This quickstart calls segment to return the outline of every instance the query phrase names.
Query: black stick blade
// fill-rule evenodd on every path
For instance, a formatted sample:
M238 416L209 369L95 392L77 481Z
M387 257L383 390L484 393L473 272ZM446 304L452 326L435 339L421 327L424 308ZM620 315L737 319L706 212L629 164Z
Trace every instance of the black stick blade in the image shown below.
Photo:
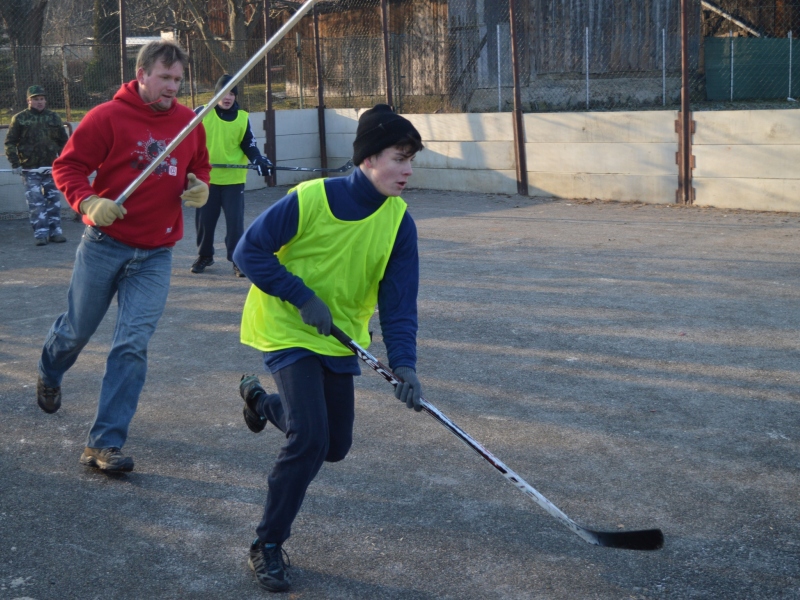
M646 551L657 550L663 547L664 539L663 532L659 529L651 529L647 530L608 532L591 531L596 540L596 544L603 547Z

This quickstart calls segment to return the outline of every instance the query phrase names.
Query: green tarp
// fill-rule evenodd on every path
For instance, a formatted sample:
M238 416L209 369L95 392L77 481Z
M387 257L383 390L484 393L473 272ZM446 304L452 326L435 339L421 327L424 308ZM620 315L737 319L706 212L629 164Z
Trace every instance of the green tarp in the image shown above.
M791 81L791 95L789 88L790 83L789 70L790 62L789 58L790 39L740 38L709 37L704 40L707 100L722 101L726 100L785 99L790 96L796 99L800 94L800 44L797 39L792 42ZM730 63L733 56L733 67Z

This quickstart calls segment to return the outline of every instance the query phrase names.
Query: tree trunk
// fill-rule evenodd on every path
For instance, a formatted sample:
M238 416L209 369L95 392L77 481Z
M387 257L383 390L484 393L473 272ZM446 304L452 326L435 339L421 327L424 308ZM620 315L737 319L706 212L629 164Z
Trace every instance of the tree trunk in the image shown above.
M14 74L15 96L17 107L21 108L27 106L26 95L27 86L41 83L41 46L44 21L48 0L0 0L0 16L4 22L10 42L14 64Z
M245 19L243 0L228 0L228 21L230 36L230 43L228 57L228 66L229 72L239 70L247 60L247 49L246 45L247 33L247 26Z
M191 25L198 34L213 58L223 71L232 74L238 71L249 58L246 41L250 33L260 21L263 9L263 4L259 3L254 7L241 0L227 0L229 38L225 39L215 36L208 24L206 14L199 8L201 4L191 0L185 0L185 8L190 16ZM252 11L248 18L247 10Z
M90 82L89 88L95 90L115 89L121 84L120 67L120 45L119 8L118 0L94 0L93 21L93 32L96 46L93 51L93 64L90 72L96 81Z

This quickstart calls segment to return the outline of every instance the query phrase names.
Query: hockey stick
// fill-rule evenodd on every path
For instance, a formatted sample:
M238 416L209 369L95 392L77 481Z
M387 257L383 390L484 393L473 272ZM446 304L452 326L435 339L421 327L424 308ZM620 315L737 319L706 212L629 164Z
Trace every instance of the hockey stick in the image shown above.
M121 194L115 201L119 205L123 204L127 199L141 184L189 134L202 120L249 72L302 18L319 0L306 0L277 32L273 35L261 49L257 51L223 88L218 91L208 102L165 148L161 153L152 160L149 164Z
M605 547L635 550L657 550L663 546L663 532L659 529L628 531L596 531L585 528L577 524L479 443L472 438L435 407L420 397L422 409L454 434L497 469L505 478L521 491L533 499L539 506L588 543ZM331 334L340 342L351 350L370 367L396 387L402 380L337 327L332 325Z
M298 167L272 166L267 168L271 170L298 171L307 172L330 172L339 173L344 172L354 167L352 161L349 161L341 167L335 168L320 168ZM211 167L216 168L248 169L257 170L259 166L252 164L241 165L233 164L211 164Z
M33 169L22 169L22 173L33 173L46 174L52 172L52 167L41 167ZM0 172L7 172L12 173L15 171L12 169L0 169Z

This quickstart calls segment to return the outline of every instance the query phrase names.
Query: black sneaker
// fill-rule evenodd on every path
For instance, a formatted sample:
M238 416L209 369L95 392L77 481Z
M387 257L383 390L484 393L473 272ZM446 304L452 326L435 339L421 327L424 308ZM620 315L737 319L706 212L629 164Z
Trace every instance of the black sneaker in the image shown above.
M288 571L291 567L288 556L279 544L269 547L257 540L250 546L248 565L253 570L259 584L263 588L272 592L280 592L288 590L291 584L291 577ZM286 555L286 561L283 560Z
M257 402L261 395L266 393L256 375L243 375L241 379L239 388L240 394L245 403L243 407L243 414L246 425L252 432L257 433L261 432L265 427L267 423L267 419L257 413Z
M106 448L92 448L86 447L81 456L79 461L81 465L92 467L111 473L128 472L132 471L134 467L134 462L132 458L124 456L121 452L119 448L114 447Z
M48 238L35 238L35 245L38 246L46 246L48 242Z
M67 240L64 235L58 234L54 234L49 236L49 241L55 243L63 243L67 241Z
M194 262L191 267L191 273L201 273L208 267L214 264L213 256L199 256Z
M59 410L61 403L61 390L60 386L53 387L49 387L44 384L40 377L37 381L37 402L40 408L46 413L51 414Z
M246 276L238 267L234 262L233 265L233 272L236 277L244 278Z

